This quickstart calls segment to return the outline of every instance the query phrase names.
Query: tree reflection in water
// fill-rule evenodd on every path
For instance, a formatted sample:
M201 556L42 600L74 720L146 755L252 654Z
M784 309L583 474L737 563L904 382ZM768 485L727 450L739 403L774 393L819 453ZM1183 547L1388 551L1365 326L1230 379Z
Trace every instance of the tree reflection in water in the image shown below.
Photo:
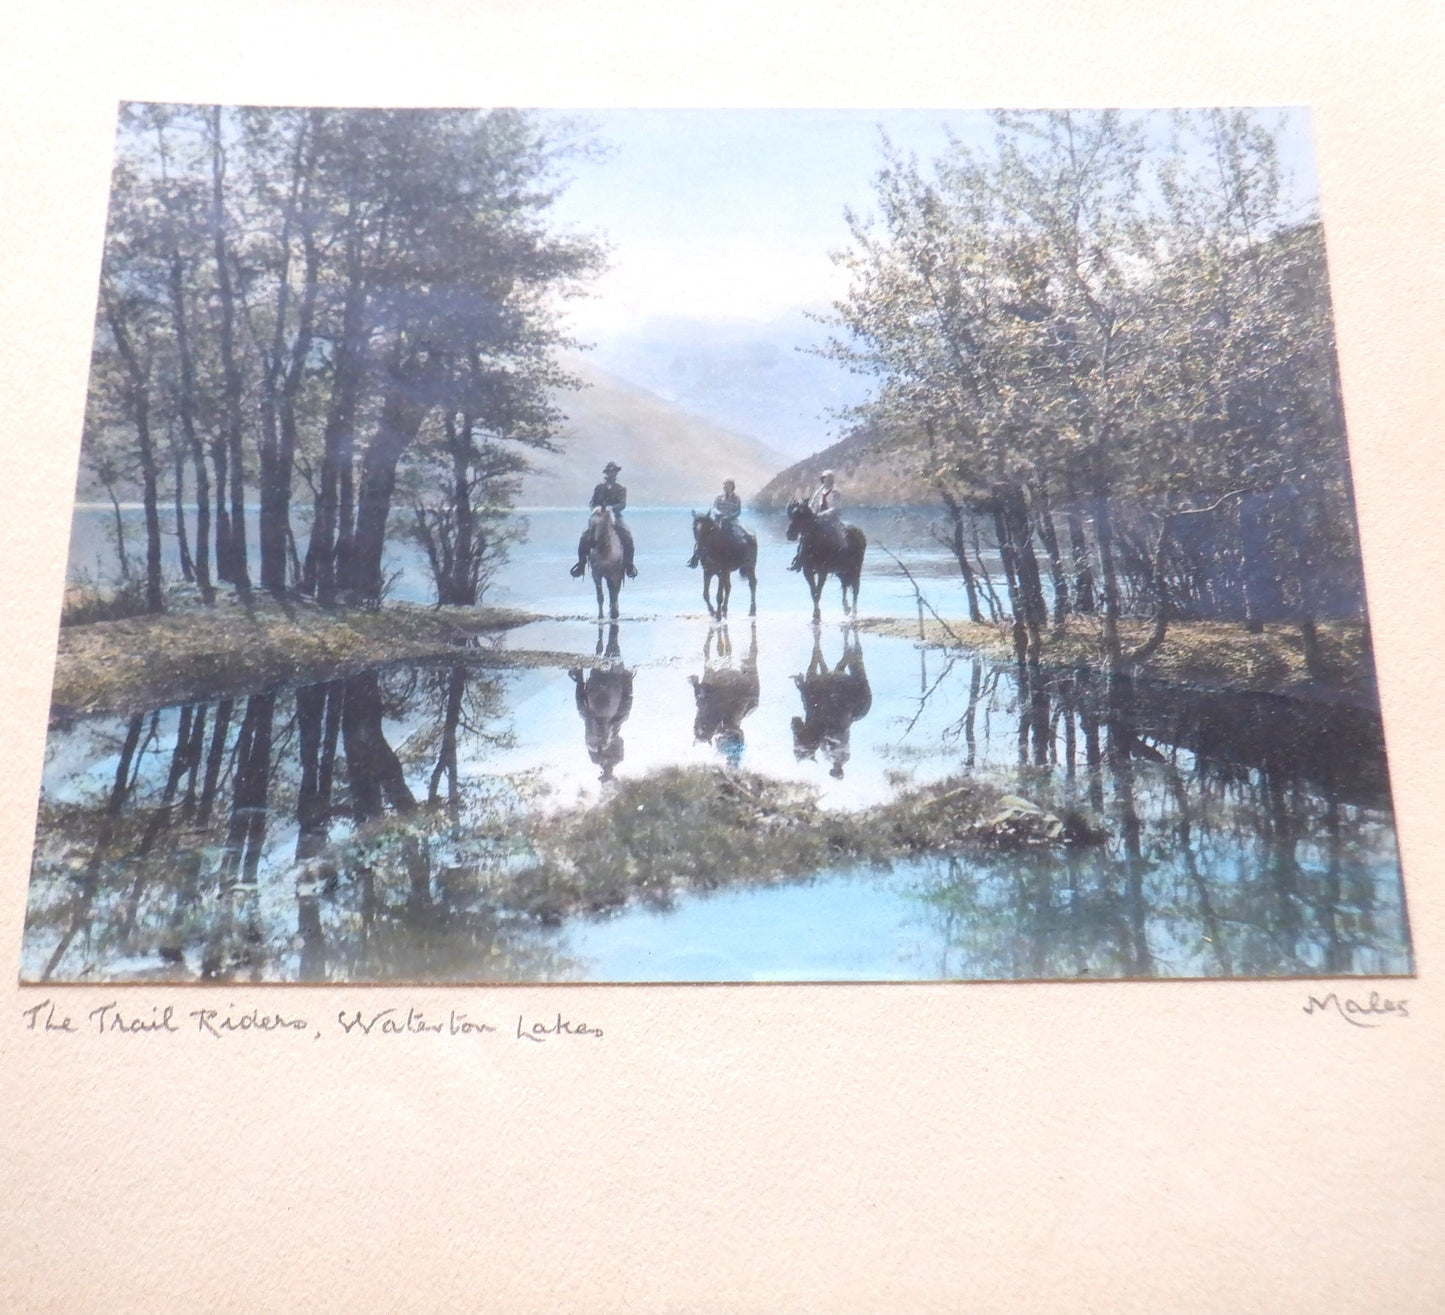
M370 671L310 686L53 727L36 846L22 970L28 980L535 980L582 975L523 888L536 859L526 840L539 781L496 768L510 742L507 676L455 664ZM1410 960L1379 718L1373 709L1295 699L1205 693L1063 673L1032 676L954 655L920 689L923 706L941 690L946 717L891 723L894 744L927 725L930 772L984 776L1056 814L1076 838L1093 844L925 855L885 880L910 892L900 915L928 930L916 976L1002 978L1330 975L1408 973ZM871 700L856 634L846 633L843 660L829 664L818 649L799 687L813 724L842 745ZM631 670L624 665L614 627L600 643L597 703L584 680L552 677L579 695L590 756L606 773L630 705ZM679 755L692 751L685 720L702 715L702 696L677 700ZM755 645L750 643L737 722L752 709ZM574 727L558 751L581 754Z
M1102 825L1107 841L1058 851L1013 851L939 855L924 864L915 888L940 936L937 976L997 979L1100 977L1279 976L1409 973L1411 965L1378 716L1369 709L1268 696L1188 692L1118 680L1036 676L1018 683L1015 700L1020 770L1036 801L1059 815ZM975 702L955 729L975 752ZM980 688L982 663L976 663L971 688Z
M500 685L462 666L354 675L297 689L135 715L122 725L99 720L61 729L88 739L91 762L113 762L102 791L42 802L27 926L27 976L43 979L369 980L526 978L566 975L569 970L524 923L499 909L493 892L517 857L507 817L518 801L513 783L471 771L458 746L464 738L469 759L504 741ZM430 782L424 803L408 783L408 769Z

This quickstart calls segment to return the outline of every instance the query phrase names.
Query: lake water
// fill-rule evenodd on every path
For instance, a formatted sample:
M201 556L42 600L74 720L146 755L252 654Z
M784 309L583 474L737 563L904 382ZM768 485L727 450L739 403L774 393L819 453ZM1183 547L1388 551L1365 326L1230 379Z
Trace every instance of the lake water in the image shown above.
M567 576L581 522L577 511L540 511L486 598L546 616L501 636L501 647L602 660L592 674L562 664L484 671L443 662L397 666L340 682L54 727L49 738L24 958L27 979L192 979L731 981L1330 975L1410 972L1409 942L1378 715L1353 706L1136 688L1112 696L1061 677L1022 698L1012 669L844 626L833 583L817 630L779 518L749 517L760 538L758 617L747 618L746 585L736 585L730 624L716 628L702 609L700 574L684 567L691 547L687 508L630 511L641 577L623 590L620 624L598 626L592 584ZM723 765L809 788L826 808L863 809L918 784L967 774L1056 810L1079 808L1103 825L1105 844L1065 852L928 854L881 869L846 864L805 879L686 893L600 915L539 922L497 897L498 885L529 862L506 809L556 810L605 798L621 782L672 767ZM952 559L930 536L928 515L859 514L871 544L861 592L861 616L917 619L914 588L882 549L898 554L943 612L963 608ZM427 579L400 551L393 597L426 600ZM73 564L105 537L102 512L78 515ZM732 704L721 733L698 736L699 708L711 696ZM340 877L315 878L316 857L340 853Z

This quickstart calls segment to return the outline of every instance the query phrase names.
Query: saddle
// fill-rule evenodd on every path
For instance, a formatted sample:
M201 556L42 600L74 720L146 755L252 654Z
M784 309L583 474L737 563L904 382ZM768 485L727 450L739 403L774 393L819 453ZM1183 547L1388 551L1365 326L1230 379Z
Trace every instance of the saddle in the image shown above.
M725 543L729 543L739 549L745 548L749 541L749 535L736 518L721 521L714 518L714 522L717 527L720 541Z
M815 519L816 533L820 545L836 553L841 552L847 545L846 534L848 527L834 515Z

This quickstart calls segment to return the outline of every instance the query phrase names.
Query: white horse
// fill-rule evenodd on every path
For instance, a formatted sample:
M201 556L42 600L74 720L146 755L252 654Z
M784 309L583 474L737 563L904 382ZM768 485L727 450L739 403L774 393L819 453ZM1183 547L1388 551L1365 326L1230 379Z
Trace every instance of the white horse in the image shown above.
M615 620L619 617L618 596L624 577L624 553L611 506L601 506L592 511L588 526L589 540L587 560L596 591L599 621L604 617L604 582L608 590L610 605L610 618Z

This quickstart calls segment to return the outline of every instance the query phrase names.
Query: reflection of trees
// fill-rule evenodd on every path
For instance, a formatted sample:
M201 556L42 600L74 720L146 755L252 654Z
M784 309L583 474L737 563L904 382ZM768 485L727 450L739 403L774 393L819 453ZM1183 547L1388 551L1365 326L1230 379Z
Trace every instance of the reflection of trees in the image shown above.
M1257 976L1408 971L1409 959L1378 717L1365 709L1257 696L1206 694L1070 676L1035 686L1015 702L1019 743L1027 748L1028 783L1044 807L1104 824L1108 842L1081 849L944 856L931 863L921 890L944 936L944 975L993 977L1148 976Z
M460 664L452 668L363 674L301 688L139 715L125 723L83 722L55 731L89 750L91 761L114 762L103 777L82 777L79 800L42 803L27 929L29 972L42 977L388 978L552 976L566 970L526 926L500 911L495 895L518 829L506 823L514 804L505 782L487 777L476 765L503 736L499 685ZM294 887L294 922L286 913Z

